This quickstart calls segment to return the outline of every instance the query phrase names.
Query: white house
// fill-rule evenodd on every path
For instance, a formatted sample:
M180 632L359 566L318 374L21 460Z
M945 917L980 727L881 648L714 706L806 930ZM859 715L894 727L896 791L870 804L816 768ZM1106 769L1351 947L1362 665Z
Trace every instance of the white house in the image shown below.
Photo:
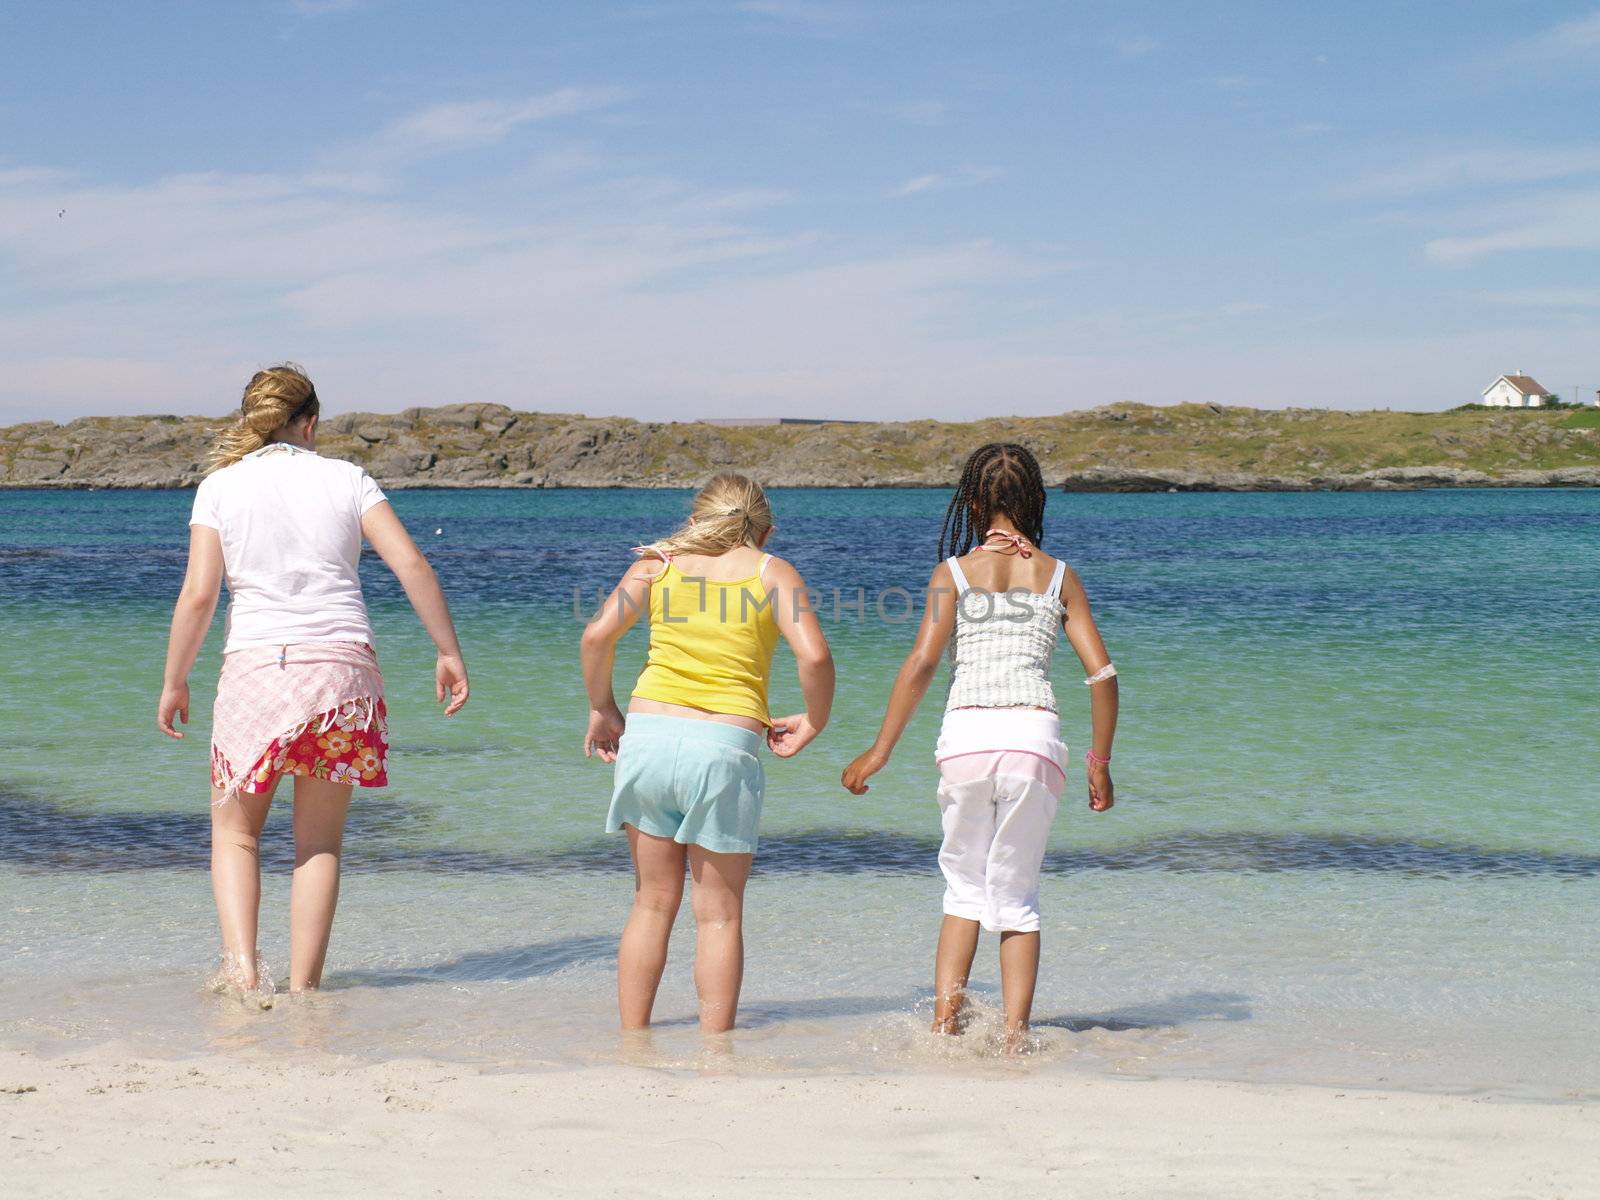
M1491 386L1483 391L1481 404L1494 407L1539 407L1554 396L1531 377L1519 373L1500 376Z

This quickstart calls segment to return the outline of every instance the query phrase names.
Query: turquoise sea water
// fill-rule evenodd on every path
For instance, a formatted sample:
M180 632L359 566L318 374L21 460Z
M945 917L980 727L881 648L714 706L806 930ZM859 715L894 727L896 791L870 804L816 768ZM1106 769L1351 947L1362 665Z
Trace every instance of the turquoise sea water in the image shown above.
M1051 496L1045 545L1080 569L1122 677L1123 716L1116 749L1117 808L1095 816L1075 778L1047 860L1039 1053L1027 1068L1491 1090L1556 1098L1600 1093L1595 1021L1600 884L1594 693L1600 626L1600 494L1554 490L1384 494ZM513 1067L613 1058L612 956L632 890L624 842L601 833L610 769L583 759L574 588L586 609L628 562L627 546L669 530L687 507L684 492L404 491L392 497L450 593L473 675L473 702L449 723L431 705L431 649L380 562L364 566L392 710L391 788L357 798L326 994L252 1015L199 992L216 950L207 865L206 739L221 620L195 672L191 737L168 743L152 727L168 616L183 569L188 493L0 492L0 946L0 1042L52 1049L110 1040L151 1051L310 1046L365 1057L429 1054ZM988 1061L983 1032L952 1048L922 1033L940 894L932 752L940 686L867 797L842 792L837 773L870 739L912 628L897 590L926 582L946 492L775 491L776 543L815 587L841 672L834 724L798 761L770 761L765 840L749 895L747 986L731 1060L754 1068L906 1069ZM660 1004L659 1061L697 1062L686 919ZM268 829L263 949L280 968L286 959L287 804ZM1089 714L1077 662L1067 649L1055 675L1067 741L1081 751ZM798 705L792 667L780 649L774 711ZM642 630L618 658L619 696L642 661ZM985 942L975 983L995 993L994 945ZM864 621L847 604L860 587L868 597Z

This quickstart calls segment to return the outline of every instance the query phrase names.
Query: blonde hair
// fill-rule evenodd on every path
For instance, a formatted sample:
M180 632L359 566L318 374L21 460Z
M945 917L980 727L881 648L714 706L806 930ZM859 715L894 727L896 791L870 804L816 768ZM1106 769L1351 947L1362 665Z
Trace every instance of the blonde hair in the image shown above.
M633 549L640 557L649 555L667 559L679 554L699 554L715 556L745 545L755 547L774 526L770 506L762 487L747 477L734 473L721 473L709 480L694 497L690 520L668 537Z
M208 460L208 473L236 463L245 456L268 445L280 431L295 421L320 414L320 404L313 384L302 368L292 363L285 363L256 372L245 388L238 418L217 440Z

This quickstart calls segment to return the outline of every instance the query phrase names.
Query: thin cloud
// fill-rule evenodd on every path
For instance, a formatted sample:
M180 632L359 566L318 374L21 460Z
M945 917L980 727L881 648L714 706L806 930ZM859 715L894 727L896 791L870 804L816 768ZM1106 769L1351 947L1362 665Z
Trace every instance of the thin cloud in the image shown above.
M1552 194L1520 200L1506 205L1464 215L1464 221L1479 226L1478 232L1431 239L1423 249L1428 260L1447 265L1465 265L1494 254L1542 250L1600 250L1600 191L1581 191Z
M10 416L77 415L86 411L221 411L243 376L264 358L290 353L313 366L325 391L345 408L391 409L459 392L468 379L475 397L526 407L680 416L761 412L779 403L911 415L934 402L949 411L977 411L997 389L1021 405L1054 406L1078 367L1050 347L972 327L976 298L1003 284L1029 288L1051 264L985 240L886 253L870 239L782 226L782 193L756 187L714 191L666 179L582 177L497 218L446 201L420 202L366 189L363 176L210 173L170 176L132 185L94 181L33 169L0 175L0 257L21 293L50 301L0 308L0 357L26 386L0 405Z
M832 6L798 0L742 0L733 6L735 11L745 14L808 24L830 24L840 21L842 14Z
M1161 44L1149 36L1136 35L1114 39L1111 44L1118 56L1125 59L1135 59L1145 57L1155 52Z
M892 197L908 197L926 193L976 185L995 179L1002 173L996 167L964 167L956 171L947 173L931 173L910 177L890 192Z
M1528 308L1600 308L1600 288L1566 287L1547 287L1543 288L1527 288L1477 293L1476 298L1488 303Z
M1524 185L1600 174L1600 146L1539 147L1503 147L1434 155L1405 167L1375 174L1356 186L1357 192L1377 196L1401 197L1459 189Z
M935 127L943 124L955 108L950 102L936 99L925 99L886 106L883 110L889 116L907 123L928 127Z
M358 155L381 161L398 161L498 143L521 126L601 109L619 102L626 94L618 88L568 88L515 100L485 100L443 103L424 108L395 121L358 149Z
M38 185L65 185L74 179L73 173L55 168L30 166L5 169L0 169L0 188L19 187Z
M791 203L794 199L792 193L776 189L747 188L705 197L703 204L709 211L730 212L746 212Z
M304 17L317 17L335 15L354 11L364 6L366 0L288 0L288 9L296 15Z
M1530 62L1579 59L1600 61L1600 9L1587 15L1562 22L1517 44L1512 56L1519 61Z
M927 174L908 179L893 191L894 196L909 196L936 189L945 185L945 177L937 174Z

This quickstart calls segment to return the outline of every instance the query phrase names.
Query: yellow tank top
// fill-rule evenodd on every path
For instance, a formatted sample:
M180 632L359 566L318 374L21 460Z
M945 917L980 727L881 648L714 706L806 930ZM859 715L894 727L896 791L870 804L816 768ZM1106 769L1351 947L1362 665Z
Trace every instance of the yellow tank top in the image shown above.
M769 556L763 556L757 572L743 579L724 581L683 574L671 561L650 585L650 642L647 661L632 694L636 697L691 707L714 713L744 716L769 724L768 691L772 660L779 634L774 612L774 602L760 576Z

